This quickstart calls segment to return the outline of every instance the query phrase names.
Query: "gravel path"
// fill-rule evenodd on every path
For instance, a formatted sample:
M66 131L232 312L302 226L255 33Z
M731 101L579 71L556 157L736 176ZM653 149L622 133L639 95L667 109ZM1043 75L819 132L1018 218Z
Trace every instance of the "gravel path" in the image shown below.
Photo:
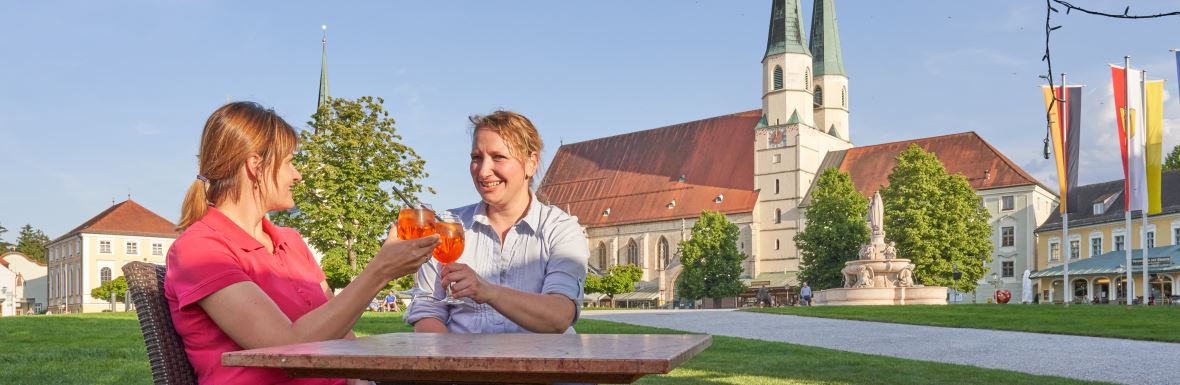
M1180 344L1091 337L897 324L755 313L726 310L671 310L667 311L584 311L582 316L587 318L726 336L766 340L917 360L951 363L1045 375L1130 384L1180 384Z

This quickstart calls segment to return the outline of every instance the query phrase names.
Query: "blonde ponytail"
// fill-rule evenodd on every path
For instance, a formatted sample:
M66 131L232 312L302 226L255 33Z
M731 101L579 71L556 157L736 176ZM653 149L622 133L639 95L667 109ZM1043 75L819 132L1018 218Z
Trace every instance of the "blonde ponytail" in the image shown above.
M181 209L181 218L177 228L178 231L182 231L204 216L208 208L207 192L206 182L199 180L195 180L190 186L185 196Z

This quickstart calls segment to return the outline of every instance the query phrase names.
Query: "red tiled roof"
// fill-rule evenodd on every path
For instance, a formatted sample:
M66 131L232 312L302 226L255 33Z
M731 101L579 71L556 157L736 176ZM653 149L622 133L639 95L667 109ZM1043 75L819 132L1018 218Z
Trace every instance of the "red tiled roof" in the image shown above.
M753 154L754 128L761 117L761 110L753 110L654 129L565 145L559 148L538 190L538 198L578 217L581 224L590 228L630 223L697 217L705 209L727 213L752 212L758 193L754 189ZM720 203L713 202L718 195L724 196ZM604 216L603 211L610 208L610 215ZM675 199L675 207L667 207Z
M856 188L867 197L888 185L888 176L896 164L896 157L913 143L924 149L936 155L950 174L962 174L967 178L974 190L981 190L1041 183L1014 163L973 131L955 134L852 148L843 152L843 160L839 164L839 170L849 173ZM840 156L832 153L828 156Z
M54 240L55 241L80 233L90 233L139 236L168 237L176 238L179 234L175 224L129 199L121 203L114 205L62 236Z

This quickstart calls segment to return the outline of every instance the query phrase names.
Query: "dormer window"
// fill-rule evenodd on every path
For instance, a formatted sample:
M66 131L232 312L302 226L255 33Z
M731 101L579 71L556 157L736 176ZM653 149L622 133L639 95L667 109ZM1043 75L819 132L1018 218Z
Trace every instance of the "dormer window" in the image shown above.
M723 202L724 198L724 196L723 194L719 194L718 196L714 198L714 203L718 204Z
M671 209L675 207L677 203L675 199L674 199L670 201L666 206L667 209Z
M1100 215L1104 214L1104 204L1102 203L1095 203L1093 206L1093 215Z
M610 215L611 211L611 209L609 208L607 208L602 212L602 216L606 217Z

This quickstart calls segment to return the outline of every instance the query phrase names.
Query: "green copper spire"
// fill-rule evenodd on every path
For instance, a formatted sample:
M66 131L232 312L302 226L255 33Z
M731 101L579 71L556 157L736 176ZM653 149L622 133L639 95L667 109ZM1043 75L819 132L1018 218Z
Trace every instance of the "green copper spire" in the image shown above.
M810 43L810 51L813 57L813 70L815 76L826 75L840 75L847 76L843 64L835 8L835 0L815 0L813 10Z
M786 124L790 125L793 124L800 124L801 120L798 113L797 109L793 111L793 112Z
M799 0L773 0L766 54L764 58L772 55L790 53L810 54L805 46L806 42L803 33L801 13L801 4Z
M327 68L326 59L326 25L322 25L324 33L322 40L322 54L321 71L319 87L319 91L317 109L323 106L327 101L330 96L329 91Z

